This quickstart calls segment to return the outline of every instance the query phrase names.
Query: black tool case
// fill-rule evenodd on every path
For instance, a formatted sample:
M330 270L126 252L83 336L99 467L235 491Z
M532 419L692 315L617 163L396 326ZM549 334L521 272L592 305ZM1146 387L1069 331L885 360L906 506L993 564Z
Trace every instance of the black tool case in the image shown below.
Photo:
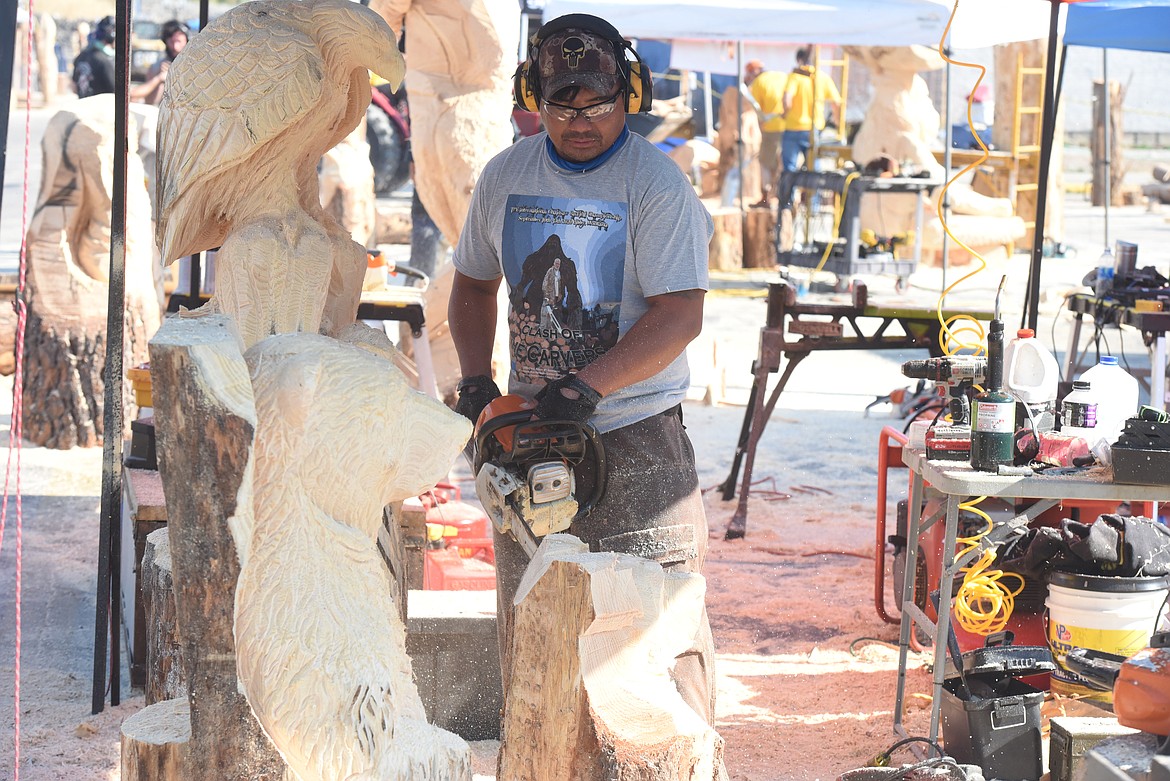
M1139 418L1132 418L1127 421L1122 434L1112 448L1114 482L1127 484L1160 485L1170 483L1170 424L1143 420Z
M958 762L977 765L982 768L984 776L1005 781L1037 781L1043 774L1040 708L1046 693L1017 679L1050 672L1056 668L1047 646L1010 646L1010 633L989 636L987 646L962 654L962 674L951 661L947 664L941 708L942 731L945 751Z

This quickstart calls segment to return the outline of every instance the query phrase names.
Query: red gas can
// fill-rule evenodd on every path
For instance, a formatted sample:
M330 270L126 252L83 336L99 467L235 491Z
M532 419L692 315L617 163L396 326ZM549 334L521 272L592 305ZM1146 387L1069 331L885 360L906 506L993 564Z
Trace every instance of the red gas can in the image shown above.
M454 534L446 533L442 535L448 549L454 549L465 558L475 557L487 562L494 562L493 535L490 519L480 506L462 501L459 487L446 483L440 483L430 492L419 497L426 511L426 523L455 529Z

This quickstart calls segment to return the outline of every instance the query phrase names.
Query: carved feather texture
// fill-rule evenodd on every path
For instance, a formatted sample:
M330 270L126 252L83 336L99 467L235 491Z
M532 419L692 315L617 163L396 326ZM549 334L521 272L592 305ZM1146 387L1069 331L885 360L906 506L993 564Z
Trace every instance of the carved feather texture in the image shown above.
M410 389L402 373L380 354L317 335L291 334L267 338L246 353L256 398L255 477L255 524L251 552L237 586L235 634L239 677L256 716L298 779L329 781L348 779L469 781L469 749L459 737L427 724L405 649L405 632L394 605L376 537L384 506L392 497L419 492L445 474L471 430L468 423L439 403Z
M234 223L265 207L279 194L295 203L299 194L273 192L291 181L295 190L299 169L311 164L355 127L369 99L365 68L388 71L382 76L399 82L404 69L393 32L377 14L351 0L260 0L237 6L207 26L171 64L160 110L158 146L159 241L165 261L221 245Z

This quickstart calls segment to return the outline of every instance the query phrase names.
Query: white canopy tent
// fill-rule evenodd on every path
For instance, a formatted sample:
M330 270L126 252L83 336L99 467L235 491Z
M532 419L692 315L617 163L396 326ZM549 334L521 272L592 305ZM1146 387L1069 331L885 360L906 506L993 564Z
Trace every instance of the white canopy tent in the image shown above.
M546 21L568 13L589 13L606 19L627 37L701 41L777 42L872 46L938 45L954 5L951 0L726 0L547 0L543 14ZM1049 29L1048 7L1043 3L1022 3L1018 0L962 0L951 32L950 49L967 49L1046 37Z
M604 18L626 37L678 41L694 62L692 69L730 58L727 43L736 42L736 67L730 72L741 73L745 47L751 44L780 43L873 46L940 45L953 11L955 15L945 44L949 50L972 49L1049 37L1052 24L1048 3L1011 0L799 0L546 0L543 16L545 22L570 13L586 13ZM949 96L945 105L946 169L950 168L951 120ZM944 286L946 277L947 238L944 234L943 252ZM672 56L672 67L686 67L679 57ZM948 63L947 88L950 92L950 67Z

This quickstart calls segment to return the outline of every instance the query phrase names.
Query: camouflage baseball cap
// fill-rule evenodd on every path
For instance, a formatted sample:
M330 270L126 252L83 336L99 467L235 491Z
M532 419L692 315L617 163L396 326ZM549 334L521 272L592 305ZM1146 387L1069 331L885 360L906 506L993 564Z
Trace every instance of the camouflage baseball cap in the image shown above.
M613 94L619 86L619 72L613 44L595 33L581 29L569 29L555 33L539 45L539 67L541 91L544 98L551 98L566 87L579 86L605 96Z

